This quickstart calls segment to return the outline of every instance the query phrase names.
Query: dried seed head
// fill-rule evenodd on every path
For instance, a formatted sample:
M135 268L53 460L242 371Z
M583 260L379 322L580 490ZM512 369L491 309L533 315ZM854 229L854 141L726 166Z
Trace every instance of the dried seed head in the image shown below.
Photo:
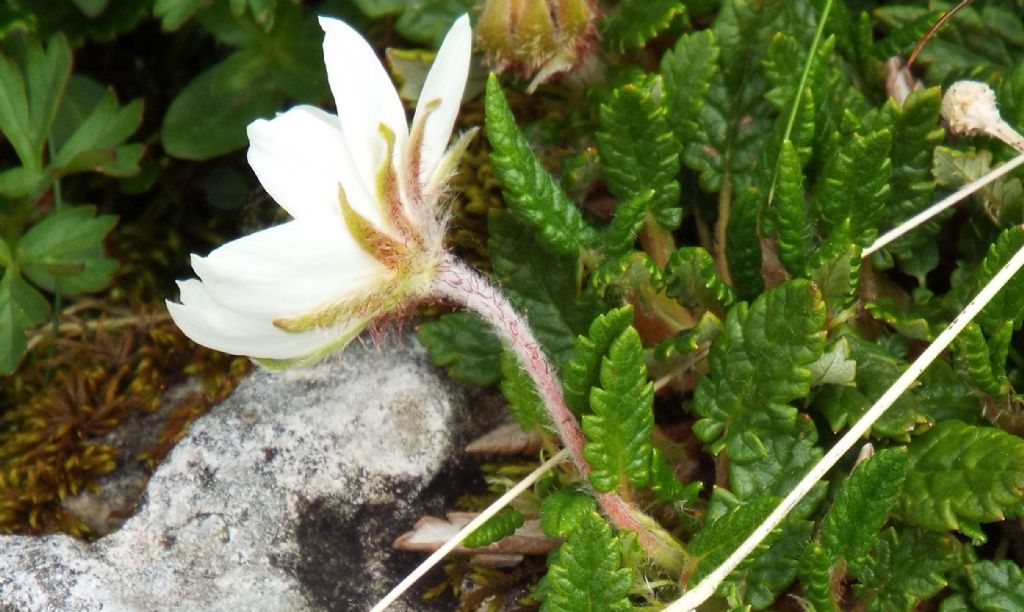
M973 135L984 134L1001 140L1018 151L1024 154L1024 138L1001 118L997 105L995 91L985 83L974 81L958 81L948 88L942 100L941 113L953 133L960 135Z

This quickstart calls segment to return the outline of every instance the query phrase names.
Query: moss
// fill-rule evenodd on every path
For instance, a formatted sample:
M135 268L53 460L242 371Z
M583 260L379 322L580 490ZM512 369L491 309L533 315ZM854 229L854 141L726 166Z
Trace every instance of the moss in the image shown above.
M150 310L125 316L93 303L94 310L87 319L73 309L67 311L60 338L38 337L17 376L4 388L2 402L9 408L0 415L0 532L26 534L65 533L86 538L91 535L84 523L61 505L65 497L96 488L99 478L114 471L121 462L142 461L151 469L160 462L196 418L227 396L250 366L248 361L199 347L181 335L165 313ZM118 439L117 430L129 417L155 413L166 389L189 376L197 377L202 385L173 408L153 446L133 457L110 441Z

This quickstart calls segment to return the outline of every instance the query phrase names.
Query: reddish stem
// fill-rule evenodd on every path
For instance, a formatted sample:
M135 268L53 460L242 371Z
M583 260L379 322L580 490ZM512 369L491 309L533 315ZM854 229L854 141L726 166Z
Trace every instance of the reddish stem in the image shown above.
M577 419L565 404L561 382L528 325L498 288L477 272L450 255L439 266L433 292L436 297L453 301L481 316L513 350L520 363L533 380L539 396L547 408L551 419L585 483L592 469L583 454L585 440ZM639 544L656 562L673 572L680 571L685 561L686 554L680 545L655 521L615 493L595 493L595 497L610 520L617 528L636 532Z

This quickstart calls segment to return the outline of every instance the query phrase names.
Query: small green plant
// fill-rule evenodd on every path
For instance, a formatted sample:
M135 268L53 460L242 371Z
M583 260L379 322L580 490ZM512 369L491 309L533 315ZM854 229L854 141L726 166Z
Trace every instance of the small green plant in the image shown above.
M136 174L144 146L124 143L141 123L143 107L140 99L121 107L113 92L86 78L71 74L71 53L66 40L58 34L45 44L26 36L9 36L4 39L4 54L0 59L0 128L21 164L0 171L0 266L4 269L0 289L0 373L9 374L16 368L26 348L26 330L45 321L51 306L40 290L54 295L54 308L59 310L62 296L99 291L109 285L118 264L104 254L103 241L116 222L114 215L97 215L94 207L65 203L59 183L64 176L93 171L116 178Z

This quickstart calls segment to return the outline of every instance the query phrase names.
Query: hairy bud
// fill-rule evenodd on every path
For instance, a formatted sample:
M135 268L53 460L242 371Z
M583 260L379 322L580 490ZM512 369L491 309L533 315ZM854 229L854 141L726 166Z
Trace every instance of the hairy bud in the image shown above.
M513 70L522 76L531 79L530 90L560 73L566 72L578 65L590 54L595 42L597 13L591 0L484 0L476 32L477 43L486 53L489 64L497 71Z

